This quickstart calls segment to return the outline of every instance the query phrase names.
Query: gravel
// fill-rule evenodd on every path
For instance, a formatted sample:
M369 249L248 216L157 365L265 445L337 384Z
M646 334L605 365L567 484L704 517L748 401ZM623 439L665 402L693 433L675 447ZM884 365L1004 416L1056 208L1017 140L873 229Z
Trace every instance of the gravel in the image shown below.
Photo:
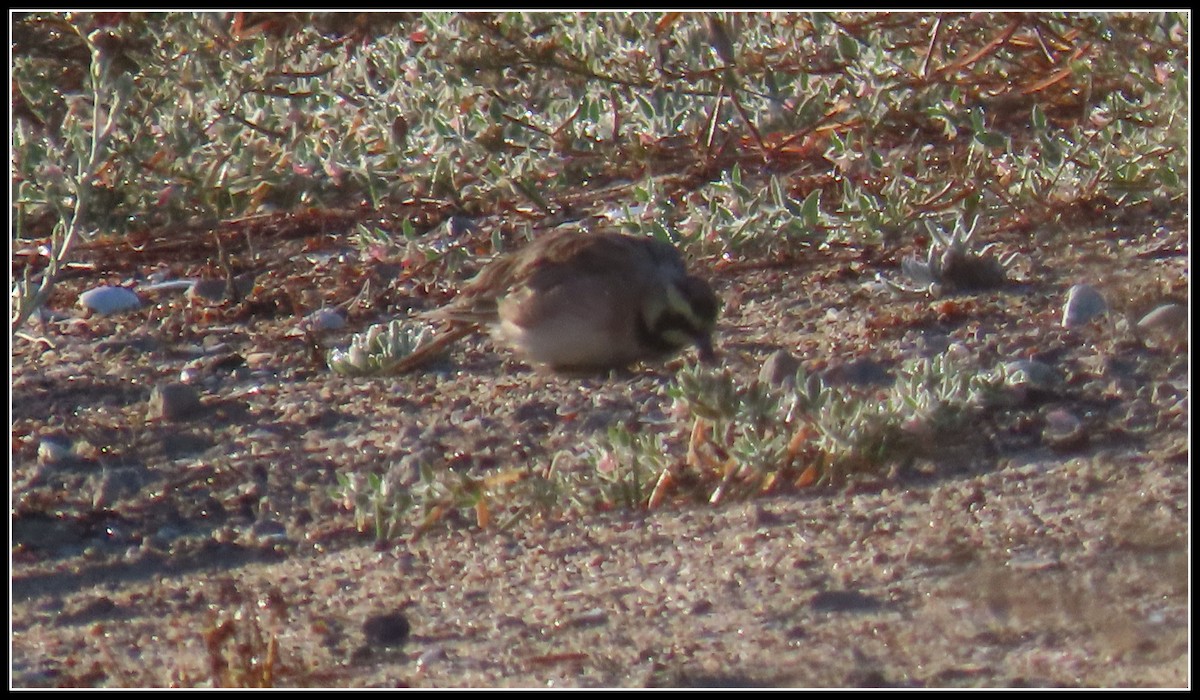
M65 316L36 330L49 342L13 340L12 677L13 686L628 687L662 686L935 687L1113 686L1176 687L1189 685L1189 370L1185 346L1143 344L1131 326L1158 306L1188 303L1187 218L1118 228L1081 228L1044 245L1015 233L999 239L1002 251L1019 253L1003 288L937 299L887 292L871 280L899 269L863 263L853 248L831 250L789 267L726 266L712 275L726 306L717 335L726 367L746 380L789 358L857 387L876 387L897 361L961 347L985 363L1037 368L1021 403L983 418L978 430L942 438L920 457L838 484L716 506L676 504L649 512L618 510L521 521L507 531L478 527L471 510L452 510L419 535L378 547L333 492L343 474L391 474L409 484L421 466L477 475L524 469L588 470L588 446L616 423L669 433L676 425L667 385L689 356L605 379L539 375L482 340L467 342L425 373L374 379L340 377L317 365L306 339L289 334L307 313L350 300L374 268L347 255L336 271L306 264L299 239L256 245L271 255L244 303L202 307L174 295L121 315ZM411 305L419 285L400 279L367 304L348 306L342 339ZM1071 328L1060 327L1066 291L1084 282L1108 299L1108 314ZM181 240L177 276L197 275L208 255L200 240ZM95 279L65 280L50 305L67 309ZM95 246L91 263L117 277L137 261L116 260ZM299 288L313 298L303 310L277 300ZM182 369L200 385L173 403Z

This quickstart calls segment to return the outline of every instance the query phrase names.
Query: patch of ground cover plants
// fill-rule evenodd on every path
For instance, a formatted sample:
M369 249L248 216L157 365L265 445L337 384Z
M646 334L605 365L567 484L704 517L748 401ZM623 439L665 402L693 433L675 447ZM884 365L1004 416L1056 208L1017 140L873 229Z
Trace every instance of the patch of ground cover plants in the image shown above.
M30 355L73 334L122 336L135 328L117 317L79 322L37 312L63 309L96 278L127 282L172 259L171 274L260 275L250 293L210 309L168 300L139 313L165 336L187 342L236 324L263 329L253 348L276 348L287 379L305 382L328 375L330 351L353 343L349 336L286 335L308 312L343 304L353 332L441 303L492 252L511 250L544 228L579 219L668 239L712 272L727 293L728 366L719 371L685 368L646 387L660 409L652 422L636 417L590 433L581 447L528 454L524 463L424 453L400 460L361 457L342 470L303 461L287 467L306 487L286 497L275 474L245 473L218 458L195 460L194 472L112 509L67 487L98 480L55 476L56 459L35 460L52 427L76 438L71 460L93 466L166 460L129 410L96 425L35 417L14 406L14 517L23 524L46 517L87 533L126 523L134 545L164 525L158 502L187 501L191 479L208 484L219 513L267 509L290 533L319 531L321 548L350 531L370 532L382 544L447 527L509 530L609 510L667 509L786 493L812 493L917 474L948 455L1109 446L1132 437L1119 415L1129 393L1097 384L1089 357L1067 354L1050 386L1034 383L1023 353L1063 353L1045 337L1002 338L1004 325L1026 312L1047 328L1057 326L1056 292L1067 289L1044 253L1058 241L1089 240L1079 230L1110 230L1147 256L1165 254L1186 204L1186 18L1173 15L651 14L507 14L455 15L24 15L14 17L14 334L21 343L14 392L29 391ZM779 271L838 290L848 302L877 310L863 328L829 320L832 338L805 321L806 340L771 332L749 281L796 296ZM1114 312L1081 333L1113 354L1134 356L1132 373L1168 372L1171 363L1135 339L1131 324L1163 299L1187 302L1187 272L1140 287L1108 289ZM280 682L277 650L233 670L222 660L230 623L216 620L208 633L209 677L178 673L174 682L246 685ZM208 548L233 547L273 555L294 545L220 526L180 548L202 562ZM280 503L312 501L302 517L261 503L263 483ZM298 416L315 429L343 420L334 407ZM759 372L768 350L783 347L785 372ZM210 413L218 426L239 422L237 400ZM38 561L45 551L17 543L18 560ZM848 370L834 359L842 353L866 362ZM1179 416L1149 422L1148 431L1176 425ZM913 345L931 327L941 344ZM186 520L212 509L185 505ZM270 652L269 635L250 638Z

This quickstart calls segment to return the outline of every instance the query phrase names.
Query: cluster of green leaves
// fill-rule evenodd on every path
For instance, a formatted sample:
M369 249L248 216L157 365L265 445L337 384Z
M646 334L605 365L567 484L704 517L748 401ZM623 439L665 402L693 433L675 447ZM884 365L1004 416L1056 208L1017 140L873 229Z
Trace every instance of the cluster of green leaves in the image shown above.
M863 467L874 468L916 454L927 454L939 445L956 442L958 431L972 423L979 413L997 399L1003 383L1001 370L981 370L968 359L950 351L937 356L912 360L898 368L894 382L882 397L832 390L810 377L805 380L799 374L789 410L793 418L802 414L816 430L814 444L821 453L828 456L827 473L835 479Z
M562 484L561 492L566 496L567 507L585 512L601 509L620 509L639 510L647 508L659 482L670 474L677 451L663 433L650 430L636 431L622 425L610 427L605 438L590 447L587 453L589 468L575 472L561 471L553 474Z
M333 16L275 17L280 27L250 32L237 13L132 13L115 20L107 13L23 14L14 20L13 76L19 104L14 129L14 235L43 236L73 220L80 231L118 233L193 217L234 217L280 207L447 200L469 213L484 212L515 195L546 208L554 193L599 182L681 170L708 159L717 176L689 202L672 192L669 226L722 253L753 254L821 234L862 241L909 230L911 221L943 211L947 220L985 213L1052 212L1102 197L1121 204L1182 196L1186 189L1186 16L1174 14L1061 14L947 15L803 13L619 14L536 13L380 15L347 30ZM716 49L712 20L730 28L732 65ZM837 177L817 186L788 173L814 168ZM800 142L799 162L779 156ZM749 217L763 203L776 212ZM810 195L822 189L820 213Z
M666 475L687 489L674 488L674 496L710 502L846 479L850 475L901 462L955 440L955 433L1001 396L1003 371L983 371L959 355L949 353L930 358L920 358L901 365L888 389L858 389L833 386L801 369L787 382L776 387L757 380L743 381L727 370L714 371L699 367L682 370L668 391L684 407L689 419L678 424L675 437L615 427L594 446L593 503L643 508L666 500L669 494L657 492ZM667 446L680 441L689 444L686 458Z
M79 136L93 106L116 105L101 173L91 174L107 205L92 212L94 228L118 231L195 213L235 217L263 207L444 196L474 208L518 186L545 191L583 183L615 164L649 159L682 137L674 156L690 155L713 121L722 131L745 133L740 116L715 104L719 91L735 92L758 132L788 136L823 128L831 135L824 155L846 174L840 198L826 197L827 210L842 219L838 228L862 234L904 224L948 184L955 202L985 195L1060 200L1087 184L1146 195L1175 186L1186 143L1184 45L1175 15L1004 15L998 17L752 13L723 16L735 35L736 81L719 68L703 15L532 13L383 15L370 35L336 34L315 17L274 32L237 31L229 14L194 13L133 14L105 27L93 14L20 17L17 29L44 37L45 48L14 54L14 82L34 119L17 119L14 139L21 212L63 200L49 195L65 183L53 168L94 150ZM1028 92L1042 75L1024 48L1035 39L1056 60L1090 41L1103 47L1060 62L1071 91L1090 90L1066 117L1060 92ZM996 19L1014 22L1014 39L971 63L956 53L984 46L999 31ZM97 95L65 85L72 73L116 72ZM1016 170L1005 193L974 182L995 175L998 161ZM69 50L99 36L107 48L94 57ZM955 157L914 147L941 139Z
M29 120L17 121L13 129L14 197L13 207L14 237L19 237L28 216L48 220L51 226L47 266L38 280L34 279L28 266L24 268L12 289L11 329L14 334L47 298L57 277L70 259L72 248L91 232L96 219L107 215L109 206L102 183L110 174L109 147L120 132L125 110L132 100L134 81L122 68L103 32L81 35L73 25L66 24L66 29L73 31L87 60L88 70L73 78L80 83L81 94L59 104L61 129L50 139L31 138L20 126ZM19 90L22 83L13 81Z
M989 16L988 26L961 16L932 17L918 29L880 32L833 77L832 94L862 96L838 114L840 122L854 126L832 134L826 155L844 175L831 224L850 240L866 240L912 230L912 222L934 215L944 222L986 215L989 221L1019 220L1039 224L1068 216L1078 206L1130 205L1148 201L1179 201L1186 191L1186 149L1183 140L1186 105L1186 16L1144 13L1117 15L1050 14ZM927 31L928 42L919 42L915 31Z
M590 512L613 509L646 509L679 502L721 502L827 483L838 483L855 474L868 473L888 465L898 465L956 442L958 431L975 421L982 411L1005 400L1006 370L982 370L957 351L911 361L897 369L889 388L837 387L802 369L780 386L742 379L729 371L693 367L682 370L667 390L685 417L666 431L647 426L615 425L583 450L589 469L551 469L524 482L525 489L509 492L510 506L528 513ZM555 461L576 456L561 452Z
M824 240L825 219L820 210L821 189L813 189L802 202L795 199L784 185L783 178L771 174L764 186L746 183L741 166L736 165L719 179L700 189L693 198L695 205L684 214L681 227L707 233L699 238L710 243L710 253L725 254L735 251L741 256L768 256L779 252L796 251L807 245L814 245Z
M519 519L535 511L542 512L548 509L545 484L520 469L480 475L446 468L442 465L422 461L416 465L415 475L404 473L407 468L401 461L382 473L338 473L336 484L328 491L333 501L354 514L356 528L361 532L372 533L377 543L382 545L406 535L415 537L453 514L470 516L479 527L506 529ZM497 515L504 515L500 521L494 523ZM523 485L528 481L534 484L533 488Z
M352 338L350 346L346 350L335 349L330 351L327 358L328 365L336 373L351 376L377 376L387 374L397 365L412 354L414 350L430 341L434 335L430 326L413 324L400 319L396 319L388 323L375 324Z
M373 532L376 542L386 542L399 536L404 526L404 518L415 502L409 490L384 474L351 472L339 472L335 486L330 489L330 498L354 514L355 528L362 533Z
M910 256L902 259L902 269L910 283L887 279L883 280L886 285L900 292L920 292L938 296L945 292L953 292L1002 286L1007 280L1006 267L1018 256L1014 253L1004 256L992 257L992 244L981 246L977 251L972 245L972 238L979 222L977 218L968 226L959 220L949 233L929 220L925 222L930 234L930 241L925 260Z

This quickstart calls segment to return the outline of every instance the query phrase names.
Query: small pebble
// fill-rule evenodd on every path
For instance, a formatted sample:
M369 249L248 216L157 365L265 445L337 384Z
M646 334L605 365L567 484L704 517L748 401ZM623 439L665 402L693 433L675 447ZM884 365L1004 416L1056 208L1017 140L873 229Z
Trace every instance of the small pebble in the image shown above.
M56 463L73 456L73 451L72 446L69 440L65 438L54 438L44 437L39 443L37 454L37 462L42 465Z
M338 330L346 326L346 320L342 313L338 310L329 308L322 308L306 316L301 323L301 328L310 330L314 332L318 332Z
M409 636L410 625L406 617L402 612L397 611L391 613L369 616L363 624L363 631L368 645L388 647L403 645Z
M1045 417L1046 424L1043 433L1043 438L1048 445L1057 448L1070 448L1078 445L1085 441L1086 435L1082 421L1072 413L1064 409L1056 409L1047 413Z
M1186 307L1179 304L1170 303L1159 306L1140 319L1137 324L1137 329L1143 338L1157 347L1177 348L1186 343L1188 335L1188 312Z
M78 300L80 306L91 312L102 315L113 314L140 308L141 302L137 294L128 288L117 286L100 286L81 293Z
M800 360L785 349L781 348L772 353L763 363L758 376L759 382L775 387L786 387L794 384L796 372L800 367Z
M177 421L190 419L198 415L203 407L200 401L199 392L194 388L188 385L180 383L169 383L154 387L151 392L147 416L151 420L163 419L170 421Z
M1049 390L1059 385L1063 378L1052 366L1037 360L1016 360L1005 365L1008 374L1007 381L1010 386L1026 387L1038 390Z
M421 654L417 660L416 665L418 673L424 672L429 666L438 661L444 660L447 656L444 648L440 646L434 646Z
M273 545L283 543L287 541L287 534L286 527L281 523L274 520L267 519L256 522L252 527L250 533L253 538L259 543L265 545Z
M219 304L228 300L228 280L224 278L207 278L194 280L184 296L191 302L202 304ZM256 276L251 273L244 273L234 278L234 287L239 299L247 296L253 291L256 281Z
M145 479L144 473L135 468L124 468L112 469L105 467L93 493L92 500L93 507L100 510L112 508L118 500L138 493Z
M1098 316L1106 312L1107 304L1102 294L1092 286L1084 284L1077 284L1070 288L1064 308L1062 326L1069 328L1078 327L1086 324Z
M188 300L193 303L217 304L225 300L228 286L226 279L197 279L190 285L185 295Z

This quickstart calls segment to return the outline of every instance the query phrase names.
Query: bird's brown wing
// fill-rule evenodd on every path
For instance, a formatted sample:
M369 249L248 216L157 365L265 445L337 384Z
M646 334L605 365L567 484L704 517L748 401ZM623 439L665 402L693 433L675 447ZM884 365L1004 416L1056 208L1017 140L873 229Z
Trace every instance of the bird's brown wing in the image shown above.
M682 277L684 268L682 258L673 246L648 238L636 238L613 232L584 233L572 230L563 230L540 237L523 249L491 261L462 289L456 299L444 307L422 314L425 319L450 323L450 327L431 342L437 347L418 349L413 355L414 363L404 362L407 367L415 366L452 342L499 320L501 302L509 297L505 320L523 326L566 302L563 298L580 278L605 279L603 283L591 284L594 296L613 290L612 277L622 281L616 287L639 297L647 280L657 280L656 271L666 267ZM538 304L522 303L528 295L536 295ZM587 281L579 289L589 288Z
M427 318L462 323L489 324L497 319L499 300L510 294L517 288L527 288L541 292L561 284L579 274L608 274L629 267L629 251L621 249L630 244L631 239L617 234L601 233L582 233L570 230L563 230L538 238L526 247L512 254L499 257L486 265L476 276L464 286L455 300L446 306L424 314ZM601 239L611 239L602 244Z

